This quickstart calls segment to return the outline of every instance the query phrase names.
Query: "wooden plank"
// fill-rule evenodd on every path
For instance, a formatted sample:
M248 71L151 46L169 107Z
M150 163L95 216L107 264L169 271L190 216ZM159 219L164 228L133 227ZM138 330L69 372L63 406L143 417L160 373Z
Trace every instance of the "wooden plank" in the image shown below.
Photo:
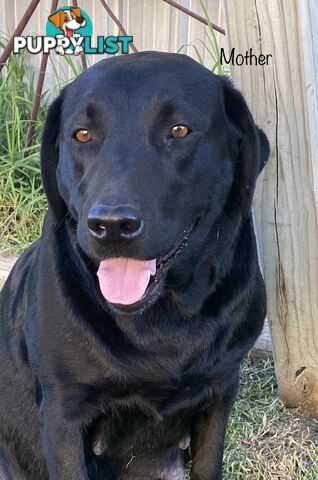
M252 351L252 356L253 358L262 359L268 359L273 360L272 342L270 330L267 318L262 332L262 333L256 342Z
M229 46L242 53L252 47L255 53L268 53L273 55L272 63L266 67L235 66L230 69L235 82L242 90L258 123L263 126L270 140L272 151L270 161L263 174L257 190L255 209L268 296L269 321L271 326L278 383L281 397L287 406L298 407L318 418L318 272L317 263L318 253L317 198L316 194L317 178L314 154L317 150L317 129L310 128L313 122L308 90L313 73L308 58L312 51L311 39L303 35L302 25L305 19L314 33L318 21L317 8L309 11L313 4L309 1L296 2L292 0L247 0L243 2L224 1L226 15Z
M304 73L308 110L308 118L310 141L313 152L318 152L318 70L318 61L317 57L318 45L318 30L317 26L318 18L318 2L314 0L300 0L300 25L303 42L304 58L303 56L304 66ZM318 163L317 161L312 164L313 170L313 183L316 206L318 203Z
M170 6L161 0L155 0L154 5L154 20L153 24L154 32L154 49L160 51L168 51L169 37L169 32L164 32L164 28L165 28L169 25L170 17Z
M143 12L143 1L139 0L129 0L129 31L134 37L134 43L139 52L142 50L143 26L144 19Z
M268 317L266 317L263 329L261 334L257 340L254 346L252 354L253 358L260 359L268 359L273 360L273 351L271 335L269 326ZM261 255L260 248L260 243L255 216L255 212L252 211L253 220L258 256L258 261L262 275L264 276L264 270L263 259Z
M12 268L17 259L18 258L11 255L1 254L0 257L0 291L3 286Z

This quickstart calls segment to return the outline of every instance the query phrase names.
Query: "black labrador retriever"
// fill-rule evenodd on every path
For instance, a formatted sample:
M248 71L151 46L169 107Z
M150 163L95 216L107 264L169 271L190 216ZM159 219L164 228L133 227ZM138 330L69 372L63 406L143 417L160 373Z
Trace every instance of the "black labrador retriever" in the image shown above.
M192 455L191 480L221 480L224 437L227 420L237 392L240 362L261 331L266 310L264 285L259 269L250 210L256 179L268 157L269 149L266 135L256 127L244 99L227 78L215 75L185 55L145 52L101 61L68 85L50 107L43 137L41 156L42 179L49 206L41 239L32 245L17 262L1 294L0 381L0 478L7 480L34 480L141 479L182 480L189 447Z

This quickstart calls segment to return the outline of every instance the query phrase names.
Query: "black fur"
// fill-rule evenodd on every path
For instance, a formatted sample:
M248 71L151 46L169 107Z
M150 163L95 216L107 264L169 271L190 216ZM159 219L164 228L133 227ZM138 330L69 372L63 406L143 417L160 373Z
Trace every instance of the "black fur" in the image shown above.
M50 107L43 137L41 160L43 182L49 205L41 239L29 248L19 259L1 293L0 382L0 478L19 480L155 479L182 480L189 440L192 454L192 480L221 480L224 433L228 416L236 396L240 362L261 331L266 309L264 284L260 274L250 210L257 175L267 160L269 149L265 134L256 127L244 99L227 78L217 76L184 55L146 52L102 61L80 76L62 92ZM173 261L154 295L129 308L109 304L101 294L96 274L100 260L111 256L150 259L163 257L182 237L190 224L192 229L187 245ZM142 235L128 242L109 242L103 245L90 235L87 225L88 210L96 203L104 205L131 204L142 212L145 227ZM186 138L171 138L170 128L180 123L189 125L191 132ZM90 143L81 144L72 136L78 128L88 128L94 137Z

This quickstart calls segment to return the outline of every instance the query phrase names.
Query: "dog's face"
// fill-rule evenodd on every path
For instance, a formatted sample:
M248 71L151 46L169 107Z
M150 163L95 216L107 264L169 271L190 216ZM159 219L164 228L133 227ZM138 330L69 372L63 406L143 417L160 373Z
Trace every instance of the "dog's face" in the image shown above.
M189 58L182 55L148 52L102 61L80 76L66 88L50 109L44 135L42 151L42 176L51 209L57 226L68 211L77 225L77 236L80 247L97 265L100 289L107 302L120 311L137 311L145 308L155 301L162 291L167 277L186 282L216 220L228 202L243 216L248 216L257 174L260 169L260 151L258 131L242 97L226 79L217 76Z
M86 25L86 21L82 15L80 8L74 7L67 10L60 10L53 14L48 17L51 22L58 28L64 32L65 36L69 37L73 36L74 31L85 26Z

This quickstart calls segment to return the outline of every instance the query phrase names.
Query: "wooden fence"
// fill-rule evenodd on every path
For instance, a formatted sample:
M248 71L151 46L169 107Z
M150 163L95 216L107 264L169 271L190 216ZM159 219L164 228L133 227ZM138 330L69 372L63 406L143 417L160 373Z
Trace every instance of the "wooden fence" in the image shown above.
M254 204L268 297L268 312L272 335L278 383L281 397L285 404L292 407L300 407L318 418L318 236L317 221L318 177L317 153L318 141L318 78L317 74L318 20L318 2L314 0L246 0L242 1L224 1L229 46L243 53L251 48L257 53L271 53L274 59L268 66L250 67L232 67L231 71L234 81L243 92L258 123L264 127L271 144L271 158L258 185L256 200Z

